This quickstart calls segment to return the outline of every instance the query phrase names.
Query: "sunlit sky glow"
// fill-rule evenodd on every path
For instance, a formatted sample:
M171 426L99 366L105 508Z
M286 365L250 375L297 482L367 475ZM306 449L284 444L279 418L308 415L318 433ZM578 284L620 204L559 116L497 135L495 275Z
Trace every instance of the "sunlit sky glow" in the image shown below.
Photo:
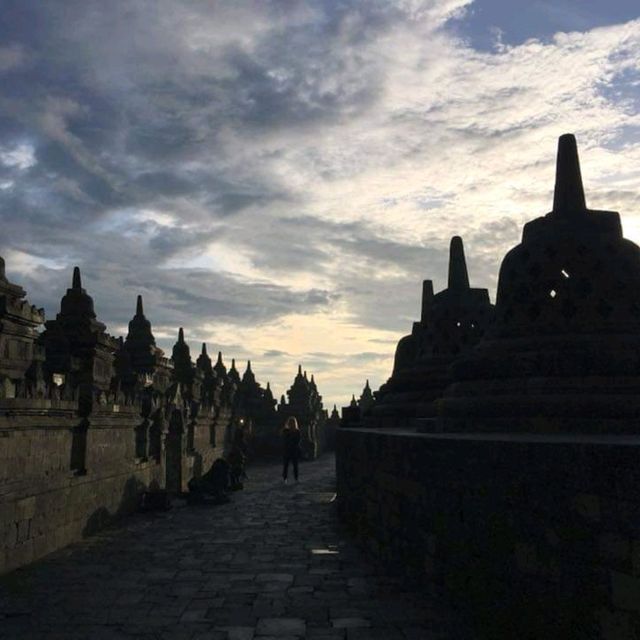
M566 131L577 135L589 207L620 210L627 237L640 242L640 9L635 1L559 0L235 0L231 2L154 0L3 0L0 24L0 206L3 233L0 242L9 277L27 289L29 300L54 316L77 263L100 318L114 335L124 334L140 292L160 346L169 351L181 325L196 357L201 341L242 364L250 357L258 379L280 395L290 385L298 363L314 374L327 404L343 404L369 380L375 388L389 376L395 343L417 319L422 278L432 278L437 290L445 286L448 239L456 233L464 237L472 285L489 287L493 298L500 259L519 240L522 223L547 212L551 206L556 138Z

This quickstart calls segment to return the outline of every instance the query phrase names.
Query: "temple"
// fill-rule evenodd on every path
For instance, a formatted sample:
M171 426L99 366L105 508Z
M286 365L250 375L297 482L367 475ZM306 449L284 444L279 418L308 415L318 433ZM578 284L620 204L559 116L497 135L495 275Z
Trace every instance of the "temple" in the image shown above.
M80 270L75 266L71 286L61 300L60 311L54 320L46 321L42 340L46 355L45 368L50 379L57 375L62 382L79 389L86 395L87 402L91 402L90 396L93 390L106 392L110 389L114 373L113 366L113 357L119 346L118 341L107 333L105 325L97 320L93 300L82 286Z
M236 413L250 431L257 431L260 440L266 431L270 432L269 428L274 420L275 416L275 403L269 386L265 389L258 383L251 367L252 362L248 361L245 371L238 386L238 392L236 404ZM279 439L273 434L274 446L279 445ZM263 443L254 442L254 446L259 446Z
M328 448L327 435L328 414L324 407L313 375L309 378L300 365L292 384L287 392L288 402L283 393L278 404L274 398L269 383L264 390L256 384L249 363L246 375L245 394L240 404L244 419L255 425L252 439L254 448L262 455L281 457L282 450L280 434L287 418L291 416L296 417L301 431L301 448L304 459L314 459Z
M586 638L636 639L640 628L638 567L633 563L635 545L638 539L640 424L640 247L623 237L619 213L587 209L575 137L567 133L559 138L552 211L524 225L521 243L507 253L500 268L495 308L491 307L486 289L470 289L460 238L452 239L448 288L434 296L430 281L424 281L422 318L398 345L392 377L376 394L374 407L367 410L355 401L343 408L341 425L336 432L337 508L347 528L384 562L450 597L473 624L476 638Z
M92 298L83 285L79 267L74 267L70 289L66 290L55 319L45 321L44 311L27 303L24 290L7 279L4 260L0 259L0 478L5 491L0 515L0 532L11 532L0 549L0 573L22 565L97 530L138 507L141 495L149 490L181 495L190 480L208 470L217 458L228 456L239 429L243 430L249 459L256 459L267 451L279 457L282 451L281 429L287 416L295 415L302 429L305 458L312 458L324 451L326 414L314 379L298 374L289 392L290 402L276 403L270 385L262 389L249 362L241 378L234 359L227 371L220 351L214 365L204 343L195 363L183 328L179 329L169 359L157 345L150 320L145 315L142 296L138 296L126 337L115 339L97 317Z
M340 426L341 422L341 417L336 405L334 404L333 408L326 421L324 431L325 435L326 447L327 451L335 451L336 443L336 436L337 430Z
M171 366L163 351L157 346L152 331L150 322L144 314L142 296L138 295L136 305L136 311L128 326L128 332L121 351L128 355L129 371L119 373L126 389L133 388L141 384L145 386L152 386L163 392L169 387L171 379Z
M392 376L377 392L375 404L363 393L360 403L364 421L367 426L404 426L416 424L416 420L433 418L437 415L435 401L441 397L450 380L450 367L454 360L467 353L480 341L493 317L493 308L490 302L487 289L470 287L462 239L457 236L452 238L450 245L447 288L434 295L432 280L425 280L423 284L421 318L413 324L412 332L399 341L396 351Z
M524 225L522 242L506 254L500 269L494 322L476 349L461 356L453 366L453 381L442 404L441 426L448 431L593 432L605 433L636 432L640 407L640 247L623 237L619 213L586 209L575 136L566 134L559 139L553 211Z
M360 409L363 416L367 416L371 411L375 403L374 396L371 388L368 379L367 379L364 387L360 396L358 400L358 405Z

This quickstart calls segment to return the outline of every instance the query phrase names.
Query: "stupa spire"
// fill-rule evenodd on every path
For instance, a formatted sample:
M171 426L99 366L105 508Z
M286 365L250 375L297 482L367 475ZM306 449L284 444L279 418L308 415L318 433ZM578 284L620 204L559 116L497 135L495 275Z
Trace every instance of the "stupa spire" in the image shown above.
M149 346L155 346L155 340L151 330L151 325L144 315L142 296L138 294L136 304L136 311L129 323L128 332L126 339L126 343L130 349L141 349L145 351L144 358L148 357L147 351Z
M422 290L421 322L425 323L429 320L431 306L434 295L434 291L433 284L432 280L424 280Z
M183 343L184 341L184 332L182 327L179 328L178 341L179 343Z
M586 201L583 187L576 140L574 134L565 134L559 137L558 143L553 210L554 213L581 213L586 212Z
M80 268L76 265L73 269L72 284L63 297L61 301L61 314L66 316L85 317L95 318L96 317L93 305L93 300L82 287Z
M72 285L72 289L81 289L82 287L81 277L80 270L78 266L75 266L73 272Z
M451 240L450 247L449 263L448 284L449 289L469 289L469 281L462 238L458 236L454 236Z
M207 354L208 356L207 352L206 343L203 342L202 345L202 349L201 354L206 356Z

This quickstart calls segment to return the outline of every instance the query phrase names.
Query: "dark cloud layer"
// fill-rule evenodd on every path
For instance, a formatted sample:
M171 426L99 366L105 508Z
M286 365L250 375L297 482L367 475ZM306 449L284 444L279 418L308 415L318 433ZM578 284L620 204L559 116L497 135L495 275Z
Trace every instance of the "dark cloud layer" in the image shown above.
M283 287L244 282L223 273L212 274L174 269L159 270L171 257L193 255L220 237L234 243L234 227L223 222L242 212L275 203L290 204L300 199L280 178L261 169L260 157L244 157L234 141L224 140L225 132L254 130L257 137L281 128L312 128L323 122L355 116L376 101L379 71L373 63L358 59L355 46L385 32L401 12L383 3L318 3L313 8L302 2L242 2L235 10L220 3L121 1L106 3L84 0L44 3L34 0L7 0L3 5L0 42L4 42L2 114L0 129L2 149L26 143L33 151L33 164L23 169L3 166L0 179L13 184L0 195L4 231L0 251L19 250L39 258L81 264L99 299L99 307L106 321L119 322L136 290L145 289L155 298L162 323L218 317L246 323L266 320L294 309L308 309L329 304L333 294L316 287L298 293ZM304 224L274 226L273 214L266 212L256 238L238 238L238 246L248 245L258 268L292 269L312 260L321 272L329 257L310 237ZM41 267L25 281L32 295L52 313L62 288L63 273ZM134 219L114 229L100 229L100 222L115 211L133 212L141 208L170 211L179 224L165 227ZM244 21L253 16L253 27Z

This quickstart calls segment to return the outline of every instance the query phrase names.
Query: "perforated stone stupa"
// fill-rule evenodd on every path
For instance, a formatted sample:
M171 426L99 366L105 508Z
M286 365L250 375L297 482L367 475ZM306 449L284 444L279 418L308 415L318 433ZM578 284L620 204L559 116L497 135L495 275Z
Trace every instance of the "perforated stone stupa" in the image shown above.
M420 321L414 323L412 333L400 340L396 351L393 374L386 384L378 391L376 404L365 421L370 426L403 426L409 424L414 418L435 417L434 400L439 399L450 381L449 368L454 359L465 353L479 341L492 318L493 308L490 301L487 289L470 287L462 239L455 235L450 244L448 287L434 295L432 280L425 280L423 284L422 312Z
M506 255L500 270L494 323L475 350L459 359L454 366L454 381L442 403L441 427L449 431L608 432L637 432L640 427L640 248L622 236L620 218L617 212L589 210L586 206L575 138L567 133L559 139L553 211L524 225L522 242Z
M55 320L46 321L42 341L45 347L47 372L49 376L60 375L65 376L67 382L76 385L83 384L104 391L110 389L113 373L113 357L119 346L118 341L106 332L106 326L97 320L93 300L83 287L79 267L74 267L72 285L66 292L61 301L61 308Z

